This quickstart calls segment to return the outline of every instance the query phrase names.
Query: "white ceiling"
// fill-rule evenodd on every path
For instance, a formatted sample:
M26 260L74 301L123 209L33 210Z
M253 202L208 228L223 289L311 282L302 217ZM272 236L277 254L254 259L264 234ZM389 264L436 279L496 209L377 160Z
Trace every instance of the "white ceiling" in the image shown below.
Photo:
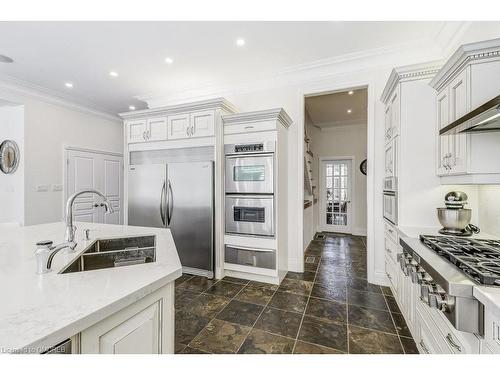
M145 105L133 96L175 89L181 90L216 84L223 84L244 80L254 80L297 65L357 52L433 37L443 26L444 22L0 22L0 53L11 57L16 61L12 64L0 64L0 74L52 90L82 104L88 104L111 113L126 111L131 103L142 109ZM246 41L245 47L236 47L235 40L242 36ZM119 77L113 78L108 75L111 70L118 71ZM175 60L170 66L163 61L168 56ZM70 81L75 85L72 89L65 88L64 83Z
M310 97L306 98L305 104L307 112L313 124L323 129L339 126L362 124L366 124L367 118L367 89L353 89L353 94L349 96L348 91ZM347 113L350 108L351 113Z

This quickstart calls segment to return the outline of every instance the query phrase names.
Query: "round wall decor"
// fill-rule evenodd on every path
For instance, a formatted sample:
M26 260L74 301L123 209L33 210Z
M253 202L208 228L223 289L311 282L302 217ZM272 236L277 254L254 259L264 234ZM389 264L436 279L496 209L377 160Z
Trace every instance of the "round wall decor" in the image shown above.
M19 164L20 154L19 149L16 142L12 140L4 140L0 145L0 170L6 174L10 174L14 173L17 169Z
M362 174L367 175L367 159L366 159L362 161L360 165L360 169L361 173L364 173Z

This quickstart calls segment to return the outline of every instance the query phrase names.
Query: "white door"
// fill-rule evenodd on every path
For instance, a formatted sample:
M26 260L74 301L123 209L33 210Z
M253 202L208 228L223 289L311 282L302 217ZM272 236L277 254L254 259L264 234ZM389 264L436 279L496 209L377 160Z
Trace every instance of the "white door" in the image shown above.
M100 205L100 200L93 194L84 194L76 198L73 208L73 215L74 221L115 224L120 224L122 220L123 170L123 158L119 156L101 153L76 150L70 149L66 151L67 160L66 165L66 177L64 189L65 193L65 201L75 192L87 189L94 189L103 193L110 202L115 211L113 214L105 215L105 211L104 207Z
M320 189L321 199L320 221L322 230L327 231L345 233L351 233L352 219L351 215L352 165L352 160L348 159L342 160L322 160L321 165L321 185Z

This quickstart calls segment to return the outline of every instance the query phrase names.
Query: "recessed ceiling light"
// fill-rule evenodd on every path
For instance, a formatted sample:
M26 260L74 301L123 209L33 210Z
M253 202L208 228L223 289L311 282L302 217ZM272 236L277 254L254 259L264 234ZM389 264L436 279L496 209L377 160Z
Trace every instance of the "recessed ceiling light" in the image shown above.
M0 62L3 63L13 63L14 61L13 59L8 56L4 55L0 55Z
M132 105L131 105L128 107L130 111L131 109L132 111L136 109L136 107Z
M352 113L352 109L348 109L347 112L348 114Z
M65 85L67 88L73 88L73 83L69 82L66 82Z
M239 46L244 46L245 44L245 40L242 38L238 38L236 41L236 45Z
M354 93L353 89L352 91L351 89L349 92L348 90L348 95L353 95Z
M111 77L116 77L114 78L118 77L118 73L115 71L110 71L109 74Z
M169 57L167 57L166 59L165 57L165 61L167 64L171 64L173 63L173 59Z

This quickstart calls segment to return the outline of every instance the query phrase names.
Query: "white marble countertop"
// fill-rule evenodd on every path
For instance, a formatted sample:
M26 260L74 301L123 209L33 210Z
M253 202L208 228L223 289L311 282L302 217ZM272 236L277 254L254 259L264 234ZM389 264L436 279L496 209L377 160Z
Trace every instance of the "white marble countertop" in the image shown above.
M473 296L477 299L488 309L492 309L494 313L500 315L500 286L496 287L480 285L475 285L473 288ZM401 235L411 238L419 238L420 234L429 235L442 235L438 233L439 227L397 227L397 228ZM498 240L498 237L485 233L481 233L466 238L481 239L487 239ZM450 267L455 267L454 265L450 263Z
M163 286L173 281L181 275L182 269L173 239L168 229L82 223L77 223L76 241L78 245L73 253L63 250L55 256L52 265L52 271L42 275L36 274L35 243L42 240L51 240L56 244L63 242L65 226L63 222L23 227L0 225L0 323L0 354L14 351L29 352L41 351L58 343L87 328ZM133 236L136 235L156 235L156 262L130 266L64 274L57 273L78 256L95 239ZM83 241L83 228L89 228L91 241Z

